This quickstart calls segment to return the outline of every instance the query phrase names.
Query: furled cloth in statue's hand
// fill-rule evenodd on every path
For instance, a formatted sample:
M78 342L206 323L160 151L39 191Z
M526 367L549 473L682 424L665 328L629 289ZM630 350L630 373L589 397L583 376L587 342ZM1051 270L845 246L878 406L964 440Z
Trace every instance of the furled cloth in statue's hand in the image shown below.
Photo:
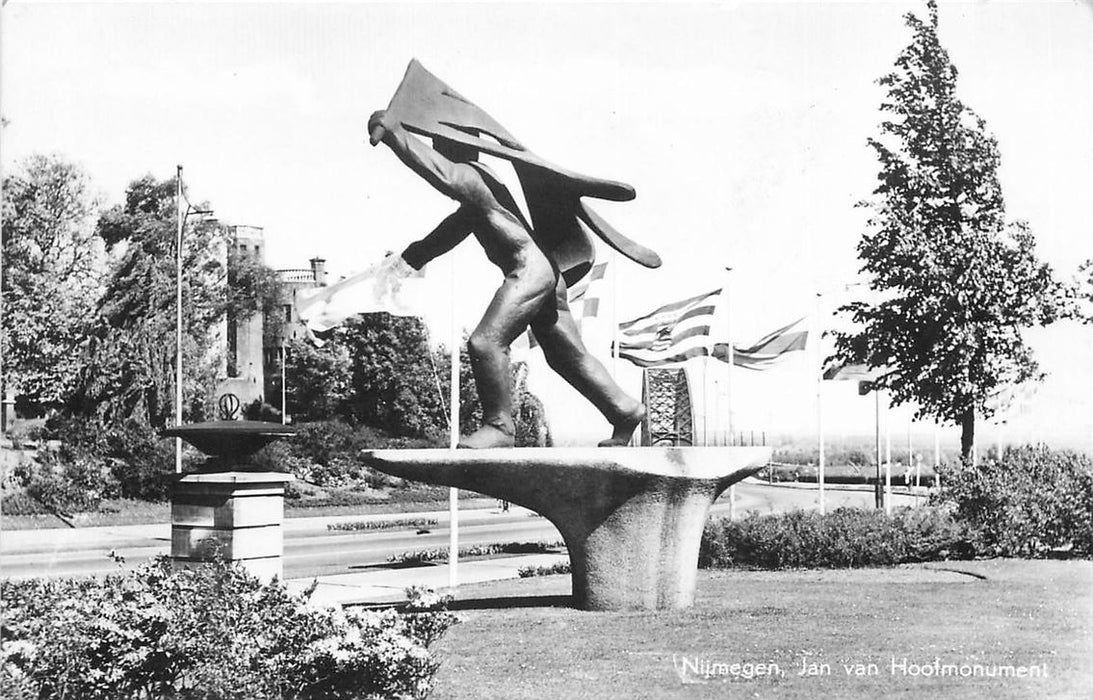
M296 293L295 301L299 317L312 333L321 334L340 325L357 314L384 312L401 316L413 316L421 314L420 292L419 287L425 272L415 270L399 254L388 254L382 261L326 287L301 290Z

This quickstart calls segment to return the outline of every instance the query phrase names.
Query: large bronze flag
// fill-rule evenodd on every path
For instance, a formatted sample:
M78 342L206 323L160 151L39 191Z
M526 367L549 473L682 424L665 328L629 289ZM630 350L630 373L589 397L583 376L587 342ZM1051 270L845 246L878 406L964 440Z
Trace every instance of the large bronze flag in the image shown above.
M571 286L589 270L594 259L594 249L582 223L611 247L639 264L653 268L662 264L659 256L653 251L632 241L618 232L581 200L583 196L615 201L627 201L636 197L633 187L624 183L581 175L552 164L526 148L506 129L484 111L433 75L414 58L410 64L387 109L388 116L397 120L409 132L436 139L445 139L512 162L523 189L537 241L551 253Z

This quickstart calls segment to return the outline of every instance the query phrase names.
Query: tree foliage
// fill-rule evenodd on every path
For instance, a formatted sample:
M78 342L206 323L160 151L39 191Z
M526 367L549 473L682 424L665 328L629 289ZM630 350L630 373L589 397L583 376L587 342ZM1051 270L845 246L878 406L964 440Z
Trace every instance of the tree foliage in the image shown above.
M68 389L105 275L105 250L95 233L94 222L99 206L85 171L57 155L28 157L4 182L3 243L3 350L5 378L15 393L46 403L58 402Z
M356 316L328 335L320 348L308 341L294 341L288 346L286 366L288 411L298 421L318 421L336 417L381 429L397 436L417 438L447 434L450 382L450 357L446 347L431 349L425 325L420 319L379 313ZM541 401L527 389L527 366L523 363L513 363L513 400L518 446L549 446L551 439ZM460 430L466 435L479 427L482 416L465 341L460 348Z
M927 22L910 13L904 17L914 37L895 62L895 70L877 81L887 89L879 137L868 141L880 161L879 184L872 199L861 204L872 211L867 230L857 248L878 303L857 302L842 308L861 329L850 333L836 333L836 353L842 360L890 370L876 385L889 390L895 403L916 402L919 417L930 416L962 426L962 452L970 453L976 416L991 417L993 409L987 399L1002 388L1043 377L1022 336L1022 328L1053 322L1061 312L1062 287L1054 278L1050 268L1036 259L1034 237L1024 222L1006 222L1004 201L997 173L1000 162L999 146L982 119L956 97L957 71L939 40L936 2L929 0Z
M288 413L293 416L293 421L319 421L345 415L345 410L350 391L350 370L351 364L348 352L339 342L329 342L318 348L308 340L291 340L285 348L286 401ZM277 381L277 390L281 391Z
M349 413L356 421L388 430L398 435L420 436L443 429L446 424L446 401L438 383L437 368L440 362L429 345L426 327L420 318L392 316L388 314L364 314L349 320L342 331L342 340L352 360L351 377L352 392L349 402Z
M177 210L175 201L176 181L158 180L149 175L132 182L127 191L125 202L107 210L98 221L97 231L113 257L113 265L101 298L69 406L74 412L114 423L132 419L153 427L163 427L173 414L175 367ZM225 318L247 316L274 302L264 299L271 293L273 272L254 269L261 263L231 257L228 230L211 222L188 220L184 231L182 293L183 327L184 411L190 421L212 416L213 392L221 364L219 329ZM229 269L237 276L228 284ZM234 273L235 265L241 266L242 274Z

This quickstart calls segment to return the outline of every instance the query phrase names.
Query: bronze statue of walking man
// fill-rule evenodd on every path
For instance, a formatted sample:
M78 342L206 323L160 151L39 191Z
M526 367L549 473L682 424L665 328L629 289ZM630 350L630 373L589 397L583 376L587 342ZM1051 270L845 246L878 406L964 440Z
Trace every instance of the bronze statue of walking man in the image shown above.
M441 193L455 200L460 206L424 238L407 246L401 257L416 270L473 234L489 259L505 276L468 343L483 413L482 428L460 440L459 446L469 448L511 447L514 443L509 345L530 326L550 367L593 403L614 428L611 437L601 442L601 446L626 445L645 413L643 405L626 394L585 347L567 303L567 285L556 262L519 209L511 193L491 169L477 161L477 150L436 137L433 147L407 133L398 123L386 118L386 111L377 111L369 120L369 133L379 137L405 164Z
M617 232L583 201L586 197L628 202L636 193L628 184L578 174L548 162L529 150L493 118L412 60L387 109L373 114L368 123L371 145L384 142L408 167L460 206L424 238L408 246L400 257L417 270L472 234L505 277L468 343L483 412L483 426L460 441L461 448L512 447L514 439L508 346L530 326L550 367L594 404L612 426L612 434L600 446L625 446L646 412L643 405L626 394L584 346L567 304L567 289L589 271L596 253L589 231L632 261L653 268L660 266L660 256ZM510 160L520 181L528 211L526 219L508 189L491 169L477 160L480 152Z

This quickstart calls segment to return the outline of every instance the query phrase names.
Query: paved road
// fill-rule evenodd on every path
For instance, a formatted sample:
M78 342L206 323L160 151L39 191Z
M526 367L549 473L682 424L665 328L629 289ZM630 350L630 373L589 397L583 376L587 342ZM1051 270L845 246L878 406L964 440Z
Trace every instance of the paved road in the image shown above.
M288 519L285 524L285 579L291 579L365 571L387 563L388 557L402 552L448 546L449 534L447 512L434 513L345 516ZM15 578L100 574L133 567L157 555L170 553L170 526L166 524L145 525L74 529L10 531L0 535L0 577ZM507 542L561 541L560 535L551 523L521 508L513 507L507 514L495 509L464 510L460 517L460 544L467 545ZM814 485L767 485L756 481L736 485L736 511L738 516L753 510L763 513L818 508L818 496ZM423 518L436 518L440 523L422 535L411 530L329 531L328 523L368 519ZM869 507L873 504L872 490L827 490L826 504L829 509L843 505ZM711 509L712 516L725 517L730 511L727 494ZM897 493L894 505L911 504L913 498ZM124 564L110 558L111 551L124 558Z

